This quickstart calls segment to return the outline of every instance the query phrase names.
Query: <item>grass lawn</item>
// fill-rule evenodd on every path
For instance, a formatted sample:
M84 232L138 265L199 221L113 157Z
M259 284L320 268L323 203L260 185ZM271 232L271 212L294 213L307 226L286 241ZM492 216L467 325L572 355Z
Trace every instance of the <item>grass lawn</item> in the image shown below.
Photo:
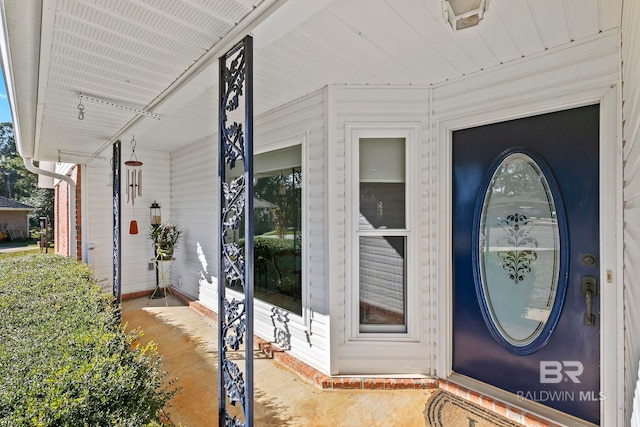
M37 241L20 241L4 242L0 242L0 258L8 257L13 256L19 256L29 254L34 254L40 252L40 249ZM50 252L54 251L51 248Z

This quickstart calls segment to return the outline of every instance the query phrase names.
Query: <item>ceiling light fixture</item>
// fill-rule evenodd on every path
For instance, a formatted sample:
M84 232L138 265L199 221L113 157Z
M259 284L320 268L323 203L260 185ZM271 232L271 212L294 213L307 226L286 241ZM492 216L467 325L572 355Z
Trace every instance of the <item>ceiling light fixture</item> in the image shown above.
M443 8L443 14L446 19L454 30L459 30L477 25L483 17L486 6L486 0L442 0Z

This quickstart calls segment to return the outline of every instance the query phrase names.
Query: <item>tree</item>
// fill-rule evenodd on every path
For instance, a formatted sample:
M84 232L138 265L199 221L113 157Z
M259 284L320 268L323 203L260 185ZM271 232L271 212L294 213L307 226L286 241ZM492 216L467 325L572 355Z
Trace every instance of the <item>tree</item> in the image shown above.
M37 209L30 214L30 223L32 227L37 227L41 216L48 216L52 221L54 212L53 205L53 190L49 189L39 189L37 186L37 175L27 170L24 165L22 160L17 151L12 123L8 122L0 123L0 195L27 204Z
M54 211L54 193L53 189L43 188L37 188L32 191L31 195L19 201L35 208L36 209L29 214L30 227L39 227L39 217L48 217L50 226L52 226Z
M13 127L11 122L2 122L0 125L0 155L5 156L14 157L18 156L18 155L15 143Z

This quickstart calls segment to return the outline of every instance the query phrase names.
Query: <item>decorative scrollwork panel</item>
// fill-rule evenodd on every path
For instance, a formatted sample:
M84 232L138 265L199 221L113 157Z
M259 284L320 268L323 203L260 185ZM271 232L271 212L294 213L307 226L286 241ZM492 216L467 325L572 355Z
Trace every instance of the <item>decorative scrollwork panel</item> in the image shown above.
M219 369L218 378L219 412L219 425L230 427L253 425L253 221L251 214L253 207L252 76L252 39L248 36L220 59L220 88L219 111L218 165L220 189L219 217L220 255L218 267L219 276L218 285L218 331ZM244 299L228 298L226 294L227 287L244 292ZM239 405L242 409L242 420L228 412L227 402L234 406ZM238 352L244 350L244 369L234 362L232 352Z
M121 143L118 139L113 145L112 170L112 204L113 222L112 245L113 285L113 296L118 306L118 316L120 316L121 292L121 236L120 232L121 224L121 208L120 204L121 200L120 192L121 154Z

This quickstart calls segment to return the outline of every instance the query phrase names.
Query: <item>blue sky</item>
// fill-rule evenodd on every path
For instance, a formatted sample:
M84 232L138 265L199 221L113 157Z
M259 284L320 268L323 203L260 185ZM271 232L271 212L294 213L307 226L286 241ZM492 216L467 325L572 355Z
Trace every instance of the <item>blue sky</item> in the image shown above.
M4 77L0 81L0 122L12 122L11 112L10 111L4 81ZM0 69L0 77L2 72Z

